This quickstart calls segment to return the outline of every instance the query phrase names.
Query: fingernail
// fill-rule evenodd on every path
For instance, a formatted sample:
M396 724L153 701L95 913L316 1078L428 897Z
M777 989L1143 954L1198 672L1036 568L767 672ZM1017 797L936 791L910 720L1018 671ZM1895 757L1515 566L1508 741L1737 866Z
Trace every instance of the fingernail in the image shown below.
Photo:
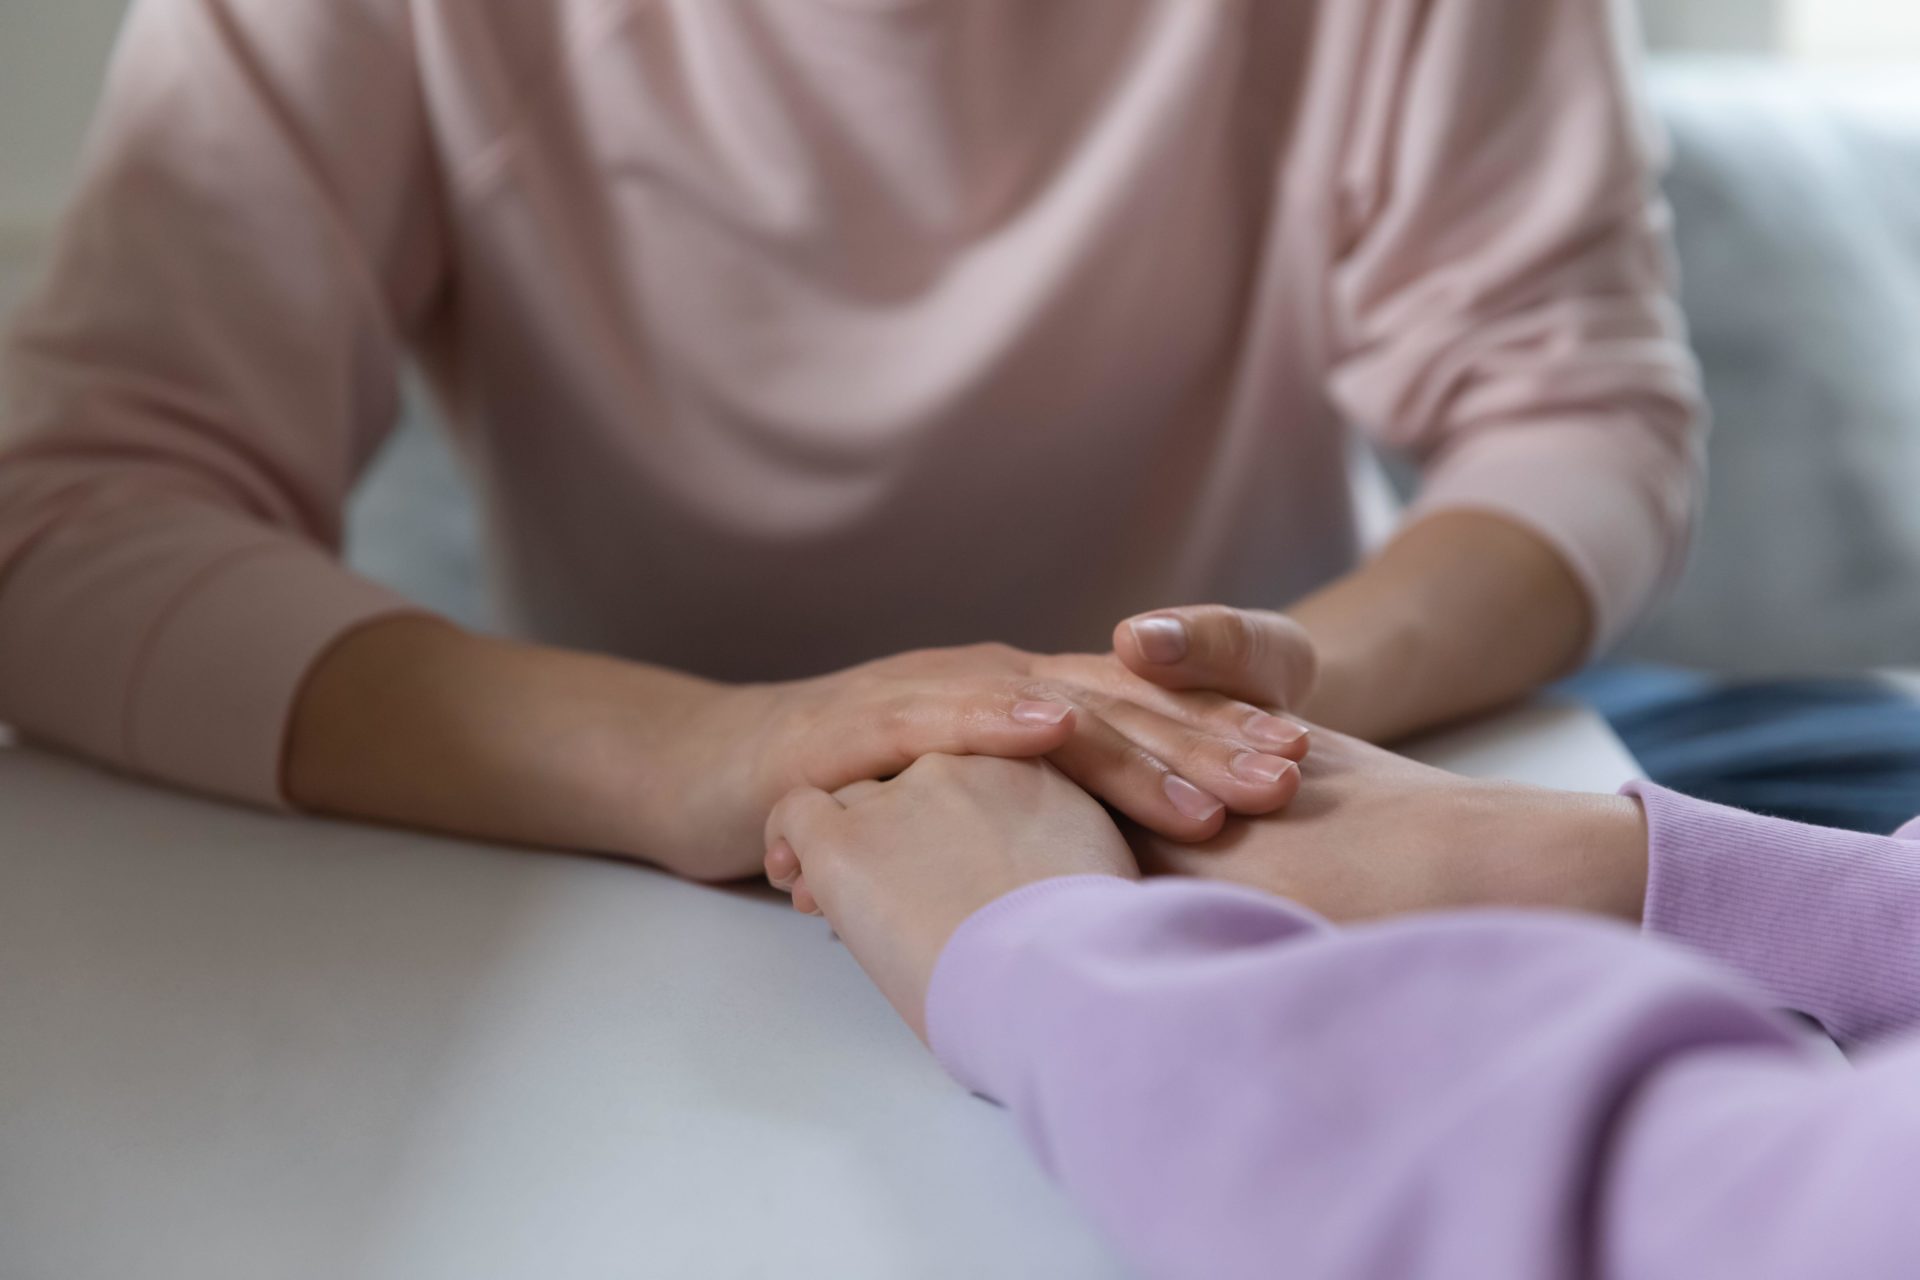
M1171 803L1182 815L1200 823L1209 820L1223 808L1222 802L1181 777L1170 774L1165 777L1163 787Z
M1257 712L1248 718L1246 725L1247 733L1259 742L1281 747L1293 746L1309 735L1308 730L1297 723L1261 712Z
M771 847L763 859L763 869L770 884L784 891L799 873L801 866L788 841L782 837Z
M1066 704L1043 701L1023 701L1015 705L1012 714L1014 719L1026 724L1051 726L1061 724L1071 712L1072 708Z
M1188 652L1188 639L1184 623L1176 618L1160 616L1141 619L1130 623L1129 628L1141 652L1147 661L1159 664L1172 664L1181 661Z
M1241 780L1269 786L1280 780L1287 771L1295 767L1291 761L1277 757L1249 752L1236 755L1230 763L1230 771Z

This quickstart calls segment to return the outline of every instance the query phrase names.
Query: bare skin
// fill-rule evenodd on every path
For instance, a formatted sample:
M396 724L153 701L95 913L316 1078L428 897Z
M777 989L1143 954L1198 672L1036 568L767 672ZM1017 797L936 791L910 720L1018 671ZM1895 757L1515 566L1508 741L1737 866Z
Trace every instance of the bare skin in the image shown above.
M1566 909L1639 922L1646 891L1647 831L1640 803L1629 797L1572 794L1516 784L1465 779L1332 732L1321 732L1304 768L1303 790L1284 816L1231 822L1214 840L1179 845L1132 826L1129 840L1147 874L1185 875L1238 883L1305 904L1334 921L1351 922L1421 911L1474 907Z
M373 624L344 640L313 674L295 712L285 780L290 797L309 810L510 842L646 859L690 878L725 881L758 871L764 817L783 793L802 785L836 789L858 780L889 776L932 753L1048 758L1074 781L1141 824L1175 839L1205 839L1219 832L1228 814L1276 811L1292 797L1308 742L1305 730L1246 703L1205 691L1171 692L1133 676L1110 655L1039 656L996 645L912 653L807 682L728 687L638 664L472 636L430 618L401 617Z
M1519 696L1530 674L1573 659L1585 641L1586 607L1570 572L1529 534L1495 518L1437 517L1414 526L1367 569L1305 603L1293 616L1209 606L1161 611L1124 622L1115 632L1116 656L1132 670L1176 690L1203 685L1258 702L1276 688L1307 689L1300 706L1339 708L1381 727L1451 716L1465 702ZM1639 803L1629 798L1576 795L1505 783L1469 780L1415 763L1341 733L1322 729L1302 767L1302 789L1284 815L1232 821L1207 842L1175 842L1129 824L1130 845L1144 871L1225 880L1288 897L1337 920L1359 920L1413 911L1472 906L1556 907L1639 920L1646 887L1646 827ZM1409 690L1405 673L1381 672L1378 689L1342 684L1339 665L1298 637L1314 624L1334 633L1364 613L1355 602L1395 588L1434 608L1435 639L1422 663L1428 673L1457 668L1450 687ZM1547 600L1546 617L1522 623L1476 658L1467 653L1474 632L1469 615L1444 608L1417 570L1480 563L1483 585L1464 596L1485 617L1521 613L1529 591ZM821 908L793 846L771 840L764 871L805 912ZM1413 708L1390 709L1388 694L1403 694ZM1392 652L1395 645L1375 641L1373 653Z
M1306 736L1267 713L1295 709L1341 730L1386 740L1514 699L1577 662L1591 627L1585 596L1559 554L1530 532L1493 516L1454 512L1419 520L1370 563L1282 615L1207 607L1168 610L1121 623L1112 655L1037 655L993 645L903 655L812 681L729 687L641 664L497 640L419 616L384 619L349 634L318 662L295 704L282 768L287 796L308 811L542 847L607 853L651 861L692 879L725 880L755 873L766 812L793 786L837 789L858 780L889 777L929 753L1048 759L1062 774L1141 826L1176 842L1210 841L1236 816L1277 813L1294 795ZM1170 662L1149 653L1140 623L1175 620L1187 649Z
M1275 689L1306 690L1286 707L1312 723L1378 743L1391 743L1423 730L1502 706L1575 669L1592 641L1593 618L1584 589L1559 552L1534 533L1502 518L1473 512L1444 512L1410 525L1364 567L1294 605L1285 615L1212 606L1165 610L1125 623L1115 632L1115 652L1131 671L1170 688L1213 688L1261 703ZM1184 638L1141 632L1168 622L1180 624ZM1302 657L1301 636L1312 653ZM1160 661L1155 653L1181 655Z
M768 874L794 895L795 907L830 918L845 943L908 1024L925 1040L925 995L940 952L957 928L979 908L1025 885L1052 877L1089 874L1134 878L1139 874L1126 842L1103 807L1045 762L926 756L892 781L860 783L831 795L813 788L792 792L771 813L765 830Z
M1584 796L1462 779L1338 735L1322 734L1306 767L1306 788L1286 815L1238 822L1208 846L1192 847L1136 836L1131 850L1109 815L1045 763L927 757L890 783L859 783L834 795L810 789L794 792L777 806L766 827L766 873L800 911L824 915L896 1009L924 1040L926 991L944 946L971 914L1025 885L1069 874L1134 878L1143 870L1199 875L1273 891L1339 922L1465 907L1557 908L1638 920L1645 894L1647 842L1644 816L1632 798Z

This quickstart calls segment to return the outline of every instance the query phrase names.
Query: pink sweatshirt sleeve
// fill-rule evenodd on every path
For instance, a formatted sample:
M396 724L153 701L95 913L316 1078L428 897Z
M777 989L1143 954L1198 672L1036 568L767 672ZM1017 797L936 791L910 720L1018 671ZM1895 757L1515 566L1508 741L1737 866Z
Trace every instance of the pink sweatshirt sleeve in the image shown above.
M1752 982L1774 1004L1812 1017L1844 1045L1862 1043L1920 1029L1920 855L1919 822L1892 838L1828 829L1763 817L1679 795L1650 784L1636 783L1625 789L1641 799L1648 817L1650 856L1645 928L1702 954Z
M410 606L337 565L345 495L394 418L403 339L436 294L441 266L439 219L404 4L377 0L138 0L120 42L82 180L42 295L25 313L6 350L0 462L0 722L120 767L261 804L281 803L278 773L285 723L300 681L325 646L360 622Z
M1544 1280L1907 1275L1920 1248L1920 1220L1910 1211L1912 1172L1920 1158L1920 1043L1908 1042L1854 1069L1816 1051L1730 978L1628 930L1574 918L1500 913L1440 915L1336 932L1297 906L1241 889L1189 881L1050 880L1005 898L969 919L943 952L928 999L931 1042L962 1083L1007 1105L1038 1159L1149 1276L1227 1279L1292 1275L1369 1280Z
M1422 461L1426 475L1412 518L1442 510L1479 509L1517 521L1557 548L1590 595L1600 648L1629 627L1681 565L1698 490L1704 425L1697 371L1675 296L1665 205L1656 185L1660 146L1632 79L1626 5L1597 0L1405 0L1380 5L1349 135L1331 290L1331 396L1348 416L1386 445Z

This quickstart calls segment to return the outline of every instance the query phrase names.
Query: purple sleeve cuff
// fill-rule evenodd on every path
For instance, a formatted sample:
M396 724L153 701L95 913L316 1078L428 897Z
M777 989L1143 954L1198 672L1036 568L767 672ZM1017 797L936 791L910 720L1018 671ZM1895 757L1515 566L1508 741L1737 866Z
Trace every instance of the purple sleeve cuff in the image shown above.
M1649 827L1649 878L1644 920L1646 931L1677 941L1744 976L1780 1006L1812 1016L1843 1042L1860 1042L1920 1024L1920 849L1912 841L1826 829L1763 817L1682 796L1649 783L1635 782L1622 789L1644 803Z

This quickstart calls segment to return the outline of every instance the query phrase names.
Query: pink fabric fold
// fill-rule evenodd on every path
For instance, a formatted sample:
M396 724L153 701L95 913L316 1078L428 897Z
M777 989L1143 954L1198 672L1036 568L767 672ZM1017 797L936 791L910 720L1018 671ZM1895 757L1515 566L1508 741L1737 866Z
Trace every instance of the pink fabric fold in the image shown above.
M1428 466L1424 510L1466 506L1506 513L1560 547L1593 598L1598 644L1625 628L1678 561L1695 492L1699 395L1672 294L1653 146L1604 5L1507 0L1331 0L1282 6L1071 0L850 6L805 0L499 3L463 0L136 0L48 283L8 343L0 424L0 719L122 767L246 800L269 801L285 719L307 667L334 637L402 603L337 566L345 498L395 419L401 370L421 361L486 499L504 613L520 632L725 679L795 678L903 649L997 639L1045 651L1103 647L1117 618L1177 602L1279 607L1353 566L1357 548L1344 442L1355 424Z

